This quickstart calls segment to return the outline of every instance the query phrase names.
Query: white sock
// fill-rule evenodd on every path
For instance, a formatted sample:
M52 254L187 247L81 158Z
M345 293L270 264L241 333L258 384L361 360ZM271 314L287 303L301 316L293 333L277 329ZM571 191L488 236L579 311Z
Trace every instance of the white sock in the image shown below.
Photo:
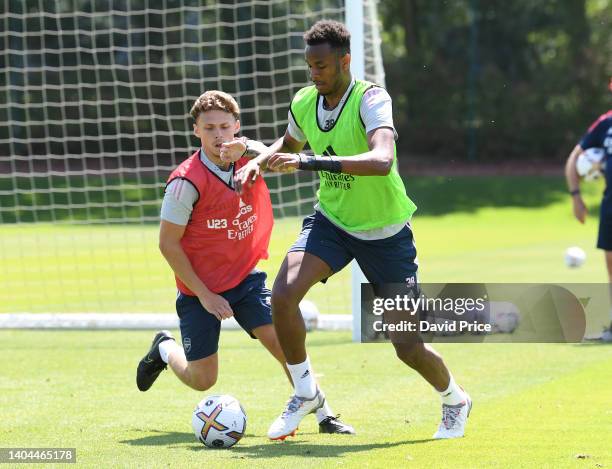
M450 376L450 380L449 385L447 389L439 393L442 399L443 404L452 405L456 405L464 401L466 397L464 392L456 383L452 375L449 372Z
M316 385L308 356L303 363L295 364L292 365L287 363L287 367L290 373L294 387L296 395L302 397L309 399L315 396L316 392Z
M316 416L318 423L319 423L329 416L334 416L333 412L331 408L327 402L327 400L325 400L323 407L319 408L316 412Z
M181 353L184 353L181 347L180 348L173 338L162 342L159 345L160 356L165 363L168 363L170 353L177 351Z

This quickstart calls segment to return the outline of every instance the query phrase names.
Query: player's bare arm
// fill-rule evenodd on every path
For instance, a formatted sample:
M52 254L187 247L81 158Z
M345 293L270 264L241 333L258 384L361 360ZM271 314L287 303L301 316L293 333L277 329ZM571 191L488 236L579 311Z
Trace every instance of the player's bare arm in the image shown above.
M242 157L255 158L262 154L266 153L270 150L264 143L244 137L235 137L232 141L223 143L220 150L220 157L222 161L230 163L237 161Z
M576 145L568 157L565 167L565 174L569 192L572 198L574 215L579 222L584 224L588 211L580 193L580 179L576 169L576 161L583 150L580 145Z
M196 294L205 309L220 320L229 318L234 314L228 302L221 296L209 290L199 278L195 272L181 245L180 241L184 234L186 226L179 225L162 219L160 226L159 245L159 249L174 272L187 287Z
M383 176L389 174L394 160L394 134L392 129L384 127L373 130L367 134L369 152L344 157L312 156L296 153L277 153L271 156L268 161L269 170L276 170L287 171L291 169L314 170L325 170L363 176Z
M300 152L303 148L306 142L299 142L286 132L284 136L273 143L271 146L267 147L267 151L263 151L246 165L236 172L235 181L236 190L241 191L243 186L251 182L266 169L270 169L267 164L271 156L277 153L288 152Z

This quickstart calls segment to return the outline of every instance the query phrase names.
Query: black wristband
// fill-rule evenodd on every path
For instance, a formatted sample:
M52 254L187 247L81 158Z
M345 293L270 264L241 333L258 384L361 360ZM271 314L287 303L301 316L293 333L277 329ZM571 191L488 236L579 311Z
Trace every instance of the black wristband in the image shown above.
M580 190L579 189L575 189L577 190L570 191L570 194L572 197L580 194Z
M342 173L342 166L340 161L332 157L311 156L300 153L299 156L299 170L322 171L327 171L333 173Z
M247 142L243 142L245 143L245 150L241 156L241 158L245 156L245 154L246 156L249 150L248 145L248 143Z

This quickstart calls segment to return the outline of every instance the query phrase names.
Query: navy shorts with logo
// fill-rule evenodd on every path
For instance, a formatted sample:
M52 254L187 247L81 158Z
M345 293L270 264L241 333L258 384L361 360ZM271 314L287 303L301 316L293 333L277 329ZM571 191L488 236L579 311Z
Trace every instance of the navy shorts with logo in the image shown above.
M406 283L410 285L416 285L417 277L416 249L411 228L408 224L399 232L395 235L384 239L367 241L356 238L336 226L318 211L304 219L301 233L289 251L305 251L318 257L327 263L335 274L347 265L353 258L357 261L367 279L373 286L378 296L378 285L390 283Z
M204 308L196 296L190 296L179 292L176 301L176 306L185 354L188 361L193 361L207 357L217 352L221 326L221 322ZM266 273L259 271L252 271L238 286L219 294L228 301L234 313L234 317L240 326L254 339L252 332L255 328L272 323L270 301L271 291L265 287Z

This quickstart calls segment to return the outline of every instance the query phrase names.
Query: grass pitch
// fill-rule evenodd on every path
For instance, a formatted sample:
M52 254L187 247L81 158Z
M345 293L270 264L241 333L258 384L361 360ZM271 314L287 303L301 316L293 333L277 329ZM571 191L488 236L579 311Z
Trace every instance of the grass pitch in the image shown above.
M258 344L241 332L223 331L220 348L220 380L210 392L234 394L246 408L248 419L247 436L232 450L208 450L195 441L190 428L191 411L204 394L188 389L167 371L147 394L136 391L134 369L150 343L153 332L0 331L0 447L77 447L77 465L85 467L366 467L471 467L595 468L612 466L610 440L612 433L612 346L591 344L436 344L457 379L475 400L466 438L452 441L430 441L440 417L439 398L421 378L400 363L389 344L353 344L348 333L316 332L308 336L309 352L332 407L359 431L356 437L318 435L314 417L306 418L297 437L284 443L268 442L265 436L269 424L278 415L291 390L277 363ZM584 227L572 219L569 199L560 178L419 178L405 183L420 208L413 222L419 255L422 282L605 282L606 274L602 255L595 250L596 208L602 185L584 185L592 216ZM172 275L156 249L157 227L6 225L0 236L0 312L19 311L173 311ZM317 286L310 296L324 312L348 312L349 269L324 286ZM278 220L271 245L271 259L261 264L272 280L284 253L300 229L299 219ZM569 270L563 264L563 251L572 244L586 249L588 260L581 269Z
M437 346L461 384L471 393L474 403L466 438L449 441L430 440L440 417L439 398L424 381L397 360L389 344L353 344L348 333L315 332L308 336L309 352L332 408L359 431L356 437L319 435L314 417L306 417L297 436L284 443L266 441L267 427L281 410L290 390L278 364L255 342L239 331L223 332L220 350L220 379L211 393L232 393L243 403L248 416L247 435L231 450L211 450L196 442L191 430L191 412L203 394L185 388L169 370L163 373L150 391L140 394L135 385L135 368L153 336L152 332L1 331L2 369L0 376L1 441L3 447L76 447L78 467L283 467L302 468L337 467L358 468L367 467L470 468L477 467L590 468L611 466L612 407L610 403L612 347L601 345L523 345L447 344Z
M586 225L581 225L572 218L570 200L561 178L540 177L454 178L431 178L406 179L407 190L420 208L412 219L420 264L420 280L427 282L605 282L607 276L602 254L594 248L597 229L597 205L603 185L585 183L583 191L590 208L590 216ZM88 225L3 225L0 237L0 282L2 286L0 312L174 312L175 287L171 271L157 249L157 225ZM307 297L316 302L322 313L350 313L350 267L331 278L327 286L316 285ZM298 236L302 218L277 219L270 247L270 259L260 263L259 267L267 272L270 287L287 249ZM565 267L563 257L566 247L579 245L587 252L588 260L581 269L571 270Z

